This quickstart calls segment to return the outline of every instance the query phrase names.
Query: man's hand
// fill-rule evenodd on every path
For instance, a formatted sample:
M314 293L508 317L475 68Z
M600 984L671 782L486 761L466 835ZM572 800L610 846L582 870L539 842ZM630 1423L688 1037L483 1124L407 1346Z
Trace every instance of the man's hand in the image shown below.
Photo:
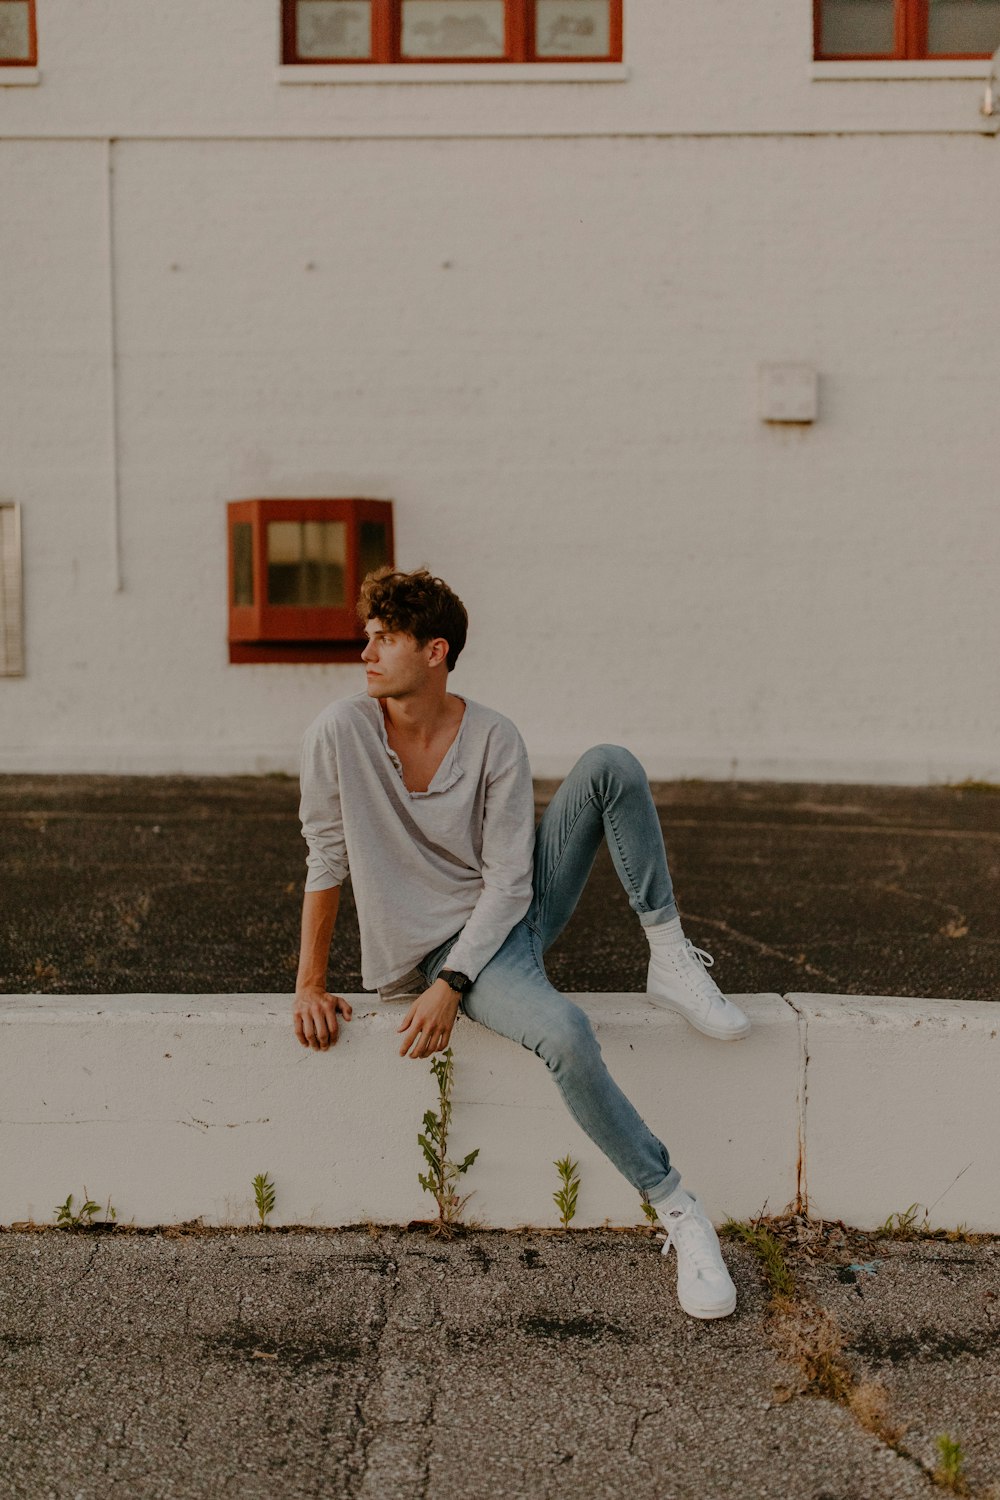
M301 1044L316 1050L326 1050L338 1040L338 1013L348 1022L352 1017L352 1006L342 997L330 994L319 988L304 988L296 991L293 1013L295 1032Z
M438 979L411 1004L402 1023L396 1030L404 1034L400 1055L409 1054L412 1059L425 1058L447 1049L461 998L443 979Z

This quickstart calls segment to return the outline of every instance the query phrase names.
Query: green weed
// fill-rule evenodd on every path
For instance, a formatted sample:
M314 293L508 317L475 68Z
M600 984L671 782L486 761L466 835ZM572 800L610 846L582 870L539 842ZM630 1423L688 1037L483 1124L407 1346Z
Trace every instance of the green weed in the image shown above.
M78 1210L73 1210L73 1193L69 1194L64 1203L55 1207L56 1223L74 1231L91 1227L95 1215L100 1211L100 1205L89 1198L86 1187L84 1187L84 1202ZM106 1216L106 1220L113 1221L117 1216L109 1200Z
M443 1055L432 1060L431 1070L438 1083L438 1114L429 1109L423 1116L423 1133L419 1133L417 1139L429 1169L428 1173L418 1173L418 1180L423 1190L433 1195L438 1206L438 1218L434 1232L446 1236L451 1235L471 1194L459 1195L456 1190L458 1181L469 1169L479 1154L479 1148L474 1149L460 1163L448 1160L448 1137L451 1120L454 1071L453 1054L450 1046Z
M273 1211L275 1204L275 1187L267 1172L255 1176L253 1180L253 1187L260 1226L264 1228L267 1215Z
M968 1487L964 1475L965 1460L960 1443L946 1434L942 1434L935 1440L939 1455L939 1461L933 1476L936 1483L956 1494L963 1495L968 1493Z
M554 1162L560 1177L562 1186L552 1197L560 1213L562 1229L566 1230L575 1215L580 1181L578 1166L568 1155Z

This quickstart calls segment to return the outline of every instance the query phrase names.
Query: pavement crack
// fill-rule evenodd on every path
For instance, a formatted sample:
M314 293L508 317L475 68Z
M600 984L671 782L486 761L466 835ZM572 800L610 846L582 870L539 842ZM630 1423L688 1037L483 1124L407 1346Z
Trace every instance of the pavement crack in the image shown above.
M90 1273L96 1261L99 1249L99 1245L96 1241L91 1248L89 1256L82 1272L73 1285L77 1287L83 1282Z
M735 941L750 947L763 956L789 963L811 976L835 986L835 992L840 990L842 981L808 962L804 954L793 954L763 942L749 934L739 931L723 920L701 916L691 912L686 912L686 920L692 923L697 922L720 931Z
M427 1500L431 1469L431 1461L434 1449L436 1405L439 1392L436 1384L432 1384L427 1412L422 1422L425 1438L422 1459L422 1473L418 1493L418 1500Z
M393 1256L389 1261L386 1273L391 1278L388 1297L380 1304L380 1314L370 1328L370 1336L373 1347L372 1353L364 1360L362 1378L355 1398L347 1436L347 1457L345 1477L345 1500L352 1500L362 1492L368 1474L371 1444L375 1435L375 1426L367 1417L366 1409L379 1388L382 1378L383 1341L391 1322L394 1309L401 1296L402 1282L399 1261Z

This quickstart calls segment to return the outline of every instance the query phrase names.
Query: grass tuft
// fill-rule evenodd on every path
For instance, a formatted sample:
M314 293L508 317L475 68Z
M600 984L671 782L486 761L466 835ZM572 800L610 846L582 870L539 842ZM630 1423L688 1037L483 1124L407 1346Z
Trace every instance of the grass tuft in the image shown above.
M754 1224L730 1218L722 1225L721 1234L726 1237L736 1239L749 1246L757 1257L772 1297L776 1299L793 1297L795 1293L795 1280L786 1262L781 1242L757 1220Z
M941 1487L959 1495L968 1495L968 1486L964 1475L965 1459L960 1443L946 1434L942 1434L935 1440L939 1455L939 1461L933 1475L935 1482Z
M861 1427L892 1447L896 1448L906 1431L905 1424L894 1423L891 1418L888 1393L879 1382L865 1381L853 1386L848 1395L848 1406Z

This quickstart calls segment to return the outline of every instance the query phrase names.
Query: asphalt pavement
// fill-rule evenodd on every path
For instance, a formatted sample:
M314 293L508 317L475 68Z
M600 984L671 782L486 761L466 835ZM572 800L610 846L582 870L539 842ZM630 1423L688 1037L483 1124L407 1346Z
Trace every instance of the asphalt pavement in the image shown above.
M943 1494L933 1479L942 1435L957 1445L958 1474L984 1500L1000 1477L1000 1244L873 1241L789 1256L810 1305L831 1309L844 1336L840 1361L854 1386L877 1387L892 1425L892 1443L866 1428L846 1400L815 1393L784 1349L755 1254L742 1244L726 1246L741 1298L735 1316L709 1323L686 1318L675 1301L672 1264L647 1233L473 1233L446 1243L418 1230L370 1229L329 1233L80 1235L0 1233L0 1429L5 1500L253 1500L360 1497L366 1500L688 1500L735 1496L777 1500L911 1500Z
M970 999L1000 999L1000 788L905 788L685 782L654 786L685 929L716 958L715 977L726 992L812 992ZM284 992L294 981L305 852L296 820L297 788L289 778L189 778L0 776L0 991L51 994L133 992ZM567 991L638 991L644 986L645 945L606 853L602 853L577 913L547 958L552 981ZM333 987L352 994L362 989L357 921L347 886L329 974ZM538 785L540 810L552 788Z

